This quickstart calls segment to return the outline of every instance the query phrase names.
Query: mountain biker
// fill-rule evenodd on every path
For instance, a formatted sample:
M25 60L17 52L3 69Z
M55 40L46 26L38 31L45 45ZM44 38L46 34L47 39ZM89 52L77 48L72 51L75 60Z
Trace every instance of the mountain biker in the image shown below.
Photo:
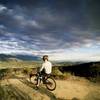
M52 72L52 64L48 59L48 55L44 55L42 59L43 59L43 63L41 68L40 69L39 73L40 73L47 76L51 74ZM39 81L38 79L37 88L39 85ZM43 78L45 78L44 76Z

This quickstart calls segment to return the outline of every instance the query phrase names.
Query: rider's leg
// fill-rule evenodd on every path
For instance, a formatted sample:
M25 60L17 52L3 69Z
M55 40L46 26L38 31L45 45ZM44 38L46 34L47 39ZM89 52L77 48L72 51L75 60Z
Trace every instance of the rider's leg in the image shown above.
M46 74L45 72L43 79L43 83L45 84L46 83L46 79L50 76L50 74Z
M40 74L37 79L37 85L36 85L38 88L41 82L42 75Z
M44 73L43 76L43 82L45 85L46 81L45 82L46 79L46 75L48 74Z
M37 85L35 86L39 87L40 83L40 79L37 79Z

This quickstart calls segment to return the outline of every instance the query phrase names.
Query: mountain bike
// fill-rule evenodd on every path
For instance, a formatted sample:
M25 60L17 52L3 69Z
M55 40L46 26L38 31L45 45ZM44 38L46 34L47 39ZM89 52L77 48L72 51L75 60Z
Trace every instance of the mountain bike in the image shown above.
M37 82L42 83L46 86L46 88L51 91L52 91L56 89L56 82L52 75L47 75L39 73L35 74L33 74L30 76L30 80L33 84L37 85L39 83Z

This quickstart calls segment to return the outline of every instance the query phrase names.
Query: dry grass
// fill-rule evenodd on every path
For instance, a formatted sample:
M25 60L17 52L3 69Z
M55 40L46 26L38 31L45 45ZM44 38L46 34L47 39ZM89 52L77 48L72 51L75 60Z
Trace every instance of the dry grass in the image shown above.
M57 87L55 91L51 92L47 90L44 86L39 88L39 90L35 90L35 86L31 83L29 82L27 78L23 76L22 78L20 74L19 76L15 77L16 78L5 79L0 82L0 99L3 100L100 100L100 88L99 84L94 83L90 82L84 78L76 77L72 77L71 79L71 77L67 80L56 80L57 84Z

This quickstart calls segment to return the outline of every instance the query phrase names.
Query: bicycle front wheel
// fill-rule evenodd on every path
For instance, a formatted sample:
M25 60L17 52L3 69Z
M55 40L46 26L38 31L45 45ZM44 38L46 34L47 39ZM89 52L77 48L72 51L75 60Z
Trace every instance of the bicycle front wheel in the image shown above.
M48 77L46 80L46 84L45 84L47 89L51 91L55 90L56 88L56 84L55 80L51 77Z
M38 81L38 79L36 75L32 75L34 76L31 76L30 81L35 85L37 85Z

